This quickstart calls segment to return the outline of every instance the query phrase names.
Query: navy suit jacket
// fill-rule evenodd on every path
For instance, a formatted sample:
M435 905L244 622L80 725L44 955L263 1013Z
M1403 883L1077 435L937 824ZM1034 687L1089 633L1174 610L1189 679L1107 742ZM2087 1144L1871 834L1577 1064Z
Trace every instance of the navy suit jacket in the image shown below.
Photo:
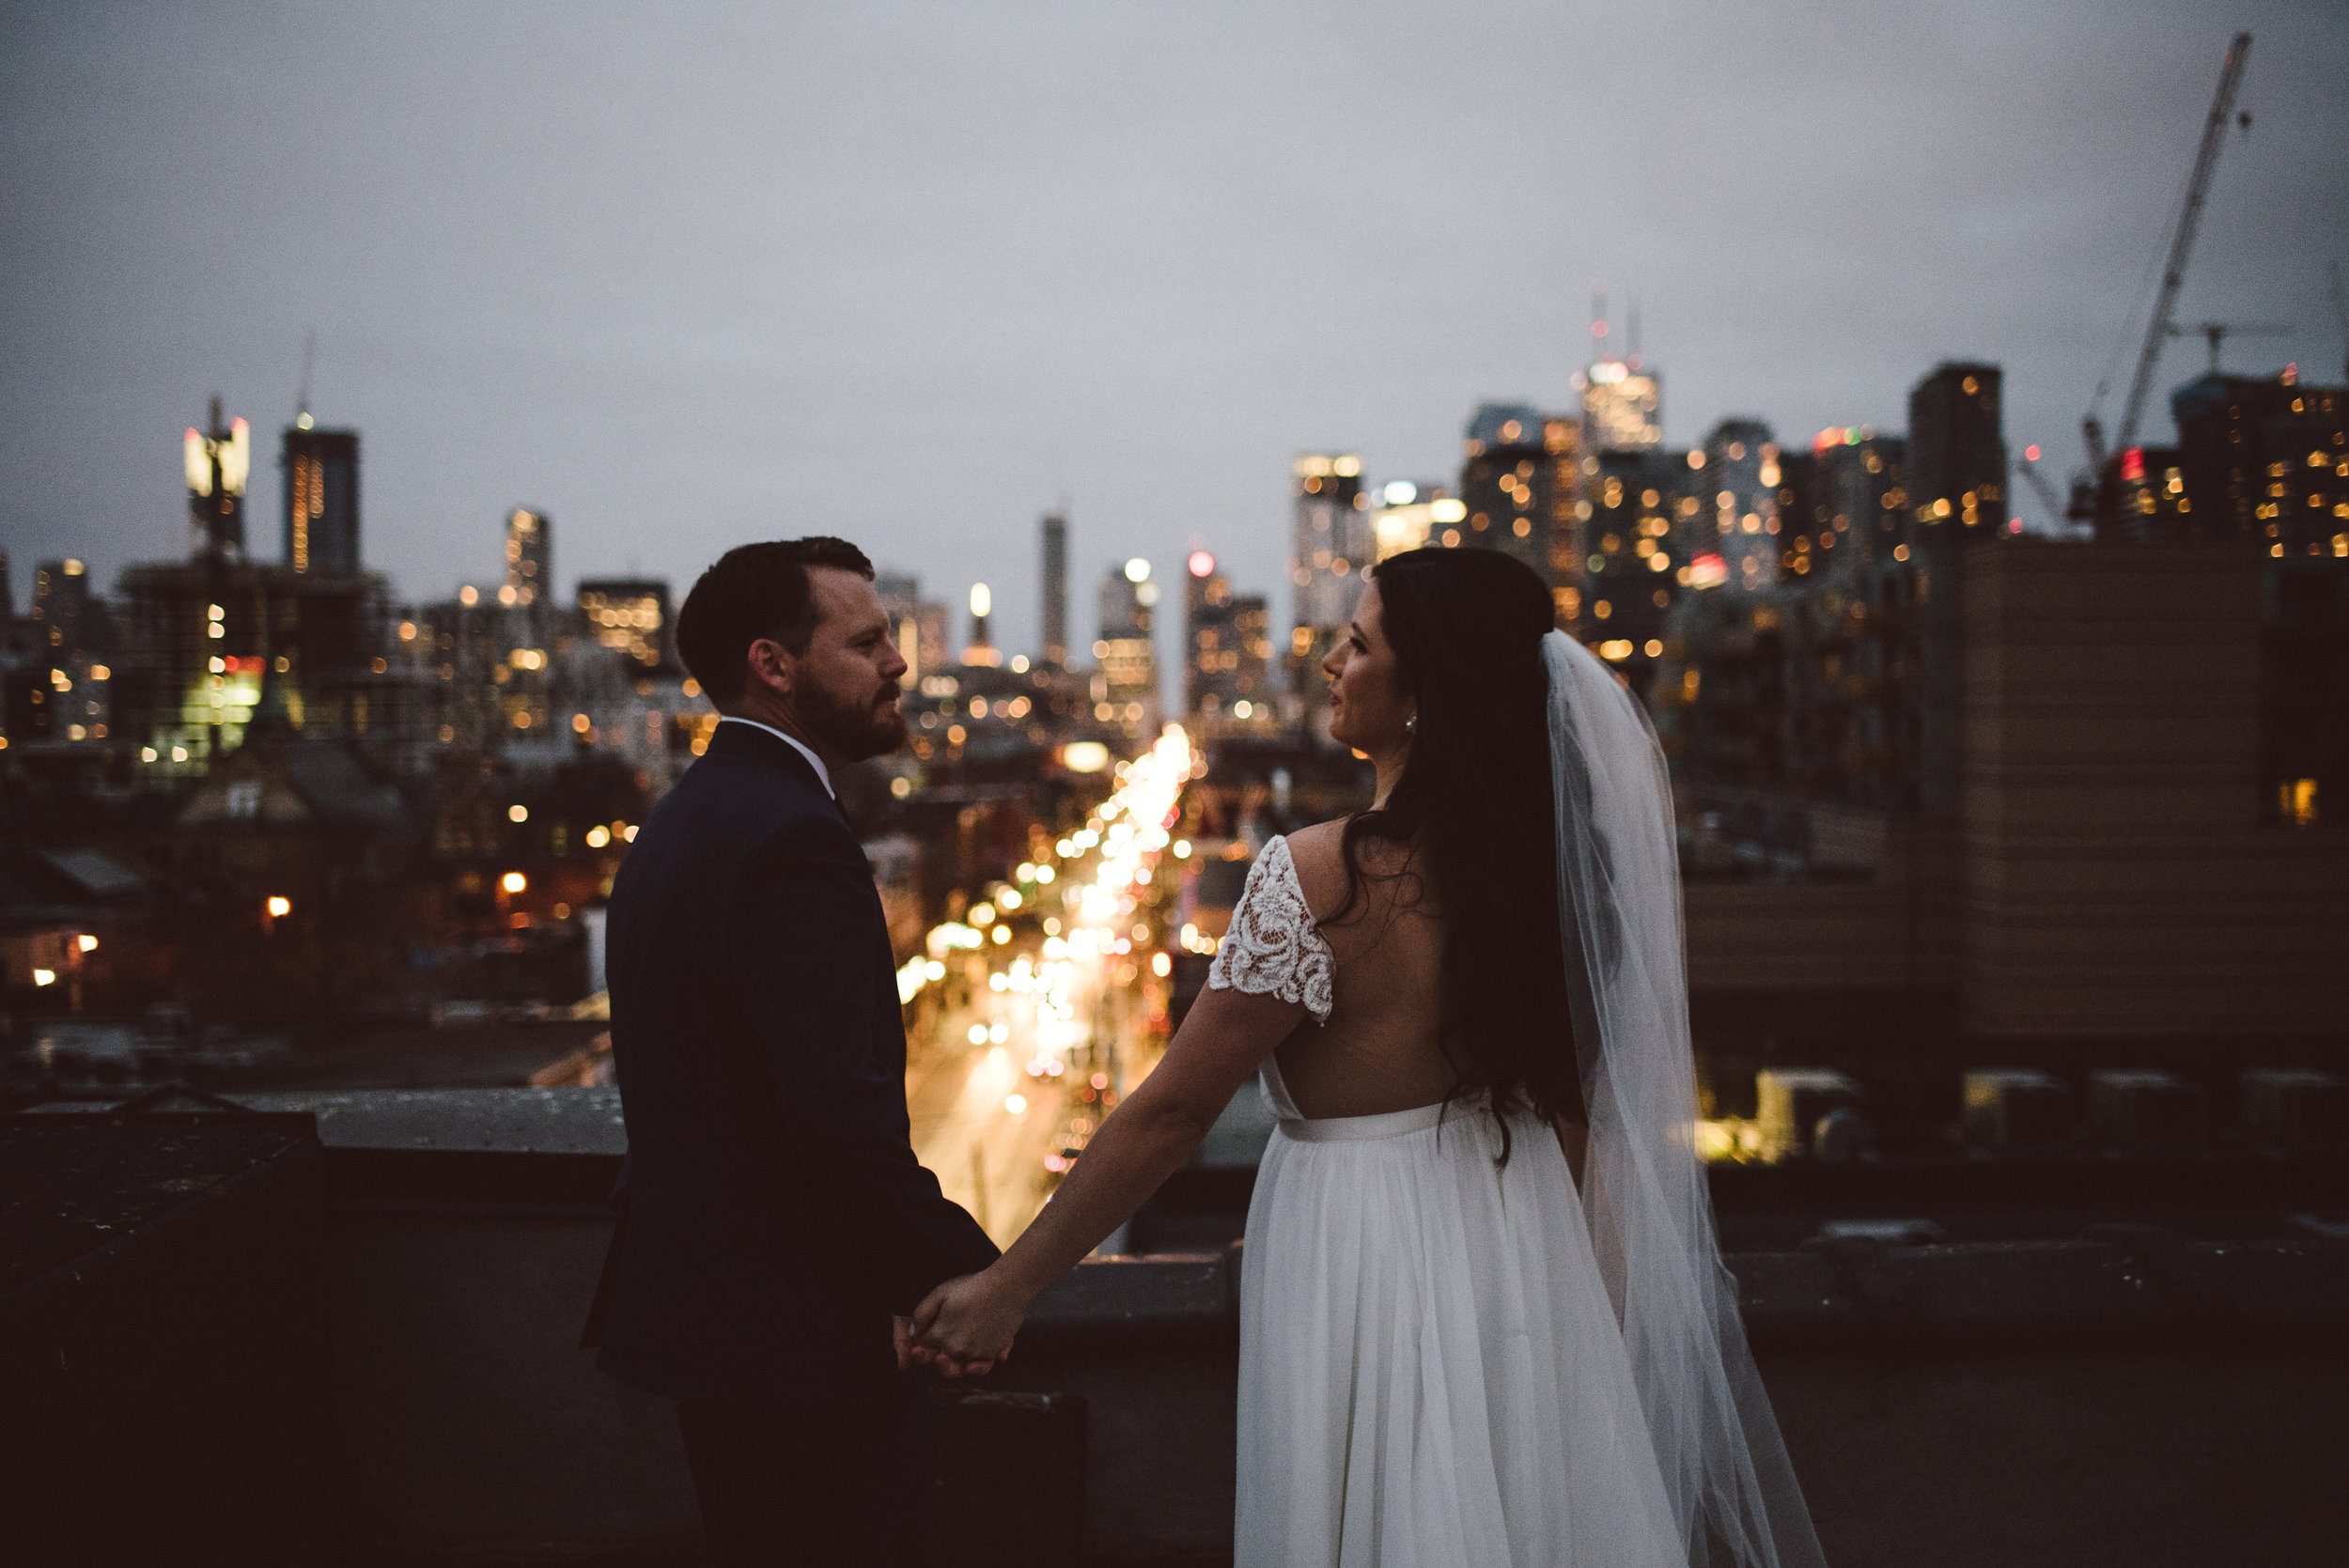
M815 1405L854 1396L894 1374L889 1318L909 1312L936 1283L991 1263L998 1250L912 1155L904 1091L906 1047L886 923L869 866L852 831L805 758L781 738L745 724L720 723L707 750L640 829L610 897L607 962L614 1053L629 1138L621 1227L604 1276L601 1366L617 1378L673 1398L725 1404Z

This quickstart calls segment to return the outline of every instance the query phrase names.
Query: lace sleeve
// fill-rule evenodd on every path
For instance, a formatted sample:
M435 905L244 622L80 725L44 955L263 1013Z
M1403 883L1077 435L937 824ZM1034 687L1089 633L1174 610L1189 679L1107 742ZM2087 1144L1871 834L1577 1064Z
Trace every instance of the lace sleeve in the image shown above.
M1304 1005L1318 1022L1325 1022L1332 1007L1333 955L1316 924L1299 884L1285 837L1276 837L1268 844L1251 869L1229 928L1209 969L1208 987L1266 995Z

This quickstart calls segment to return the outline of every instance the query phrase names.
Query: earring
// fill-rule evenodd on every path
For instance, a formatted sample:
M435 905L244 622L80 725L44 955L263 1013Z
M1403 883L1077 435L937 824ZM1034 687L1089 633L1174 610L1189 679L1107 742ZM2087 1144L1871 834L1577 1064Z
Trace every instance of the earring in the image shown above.
M1404 727L1408 737L1415 738L1417 730L1417 719L1415 714L1407 718Z

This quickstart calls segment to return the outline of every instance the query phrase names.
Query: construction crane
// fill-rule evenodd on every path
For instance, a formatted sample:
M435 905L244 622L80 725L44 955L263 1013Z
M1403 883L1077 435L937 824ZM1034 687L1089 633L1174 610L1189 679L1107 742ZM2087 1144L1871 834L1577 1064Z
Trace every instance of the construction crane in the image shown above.
M2231 336L2270 336L2286 334L2291 330L2288 326L2278 324L2250 324L2214 322L2201 322L2188 324L2173 323L2168 327L2168 336L2178 337L2199 334L2205 336L2209 344L2210 357L2209 373L2214 376L2219 374L2222 339Z
M2064 529L2070 517L2070 511L2050 482L2038 466L2040 448L2034 444L2027 447L2019 471L2042 505L2051 521L2060 531Z
M2252 39L2249 32L2236 34L2225 54L2219 84L2205 122L2197 158L2167 255L2160 287L2115 437L2114 449L2125 448L2134 443L2159 355L2171 333L2171 318L2228 125L2234 120L2248 132L2249 115L2236 116L2234 108ZM2101 474L2109 454L2093 402L2081 426L2092 475Z

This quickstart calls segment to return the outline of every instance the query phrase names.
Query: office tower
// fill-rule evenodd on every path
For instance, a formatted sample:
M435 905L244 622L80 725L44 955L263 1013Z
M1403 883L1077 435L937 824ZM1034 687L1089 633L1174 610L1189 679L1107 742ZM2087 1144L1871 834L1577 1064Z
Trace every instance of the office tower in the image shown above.
M920 626L921 600L918 578L908 574L881 571L875 578L875 594L888 618L890 640L908 666L899 682L905 689L917 689L923 675L932 671L923 660Z
M673 668L673 624L668 583L656 579L582 580L577 588L577 608L590 636L601 645L622 653L636 665L647 671Z
M543 513L517 507L506 519L505 550L506 580L498 595L501 605L533 608L552 592L551 518Z
M29 617L40 628L40 636L50 657L63 658L86 649L92 627L94 604L85 562L70 558L39 563L35 570Z
M1912 389L1909 401L1907 487L1912 514L1927 545L1951 536L2004 533L2008 457L2001 427L1999 367L1986 364L1949 362L1937 367Z
M1275 719L1269 688L1269 642L1267 600L1261 596L1236 597L1211 553L1195 550L1186 561L1186 710L1208 728L1269 727Z
M1734 418L1719 423L1703 443L1703 489L1710 492L1699 511L1712 516L1715 546L1723 560L1728 586L1750 592L1777 582L1780 575L1779 518L1780 454L1768 427L1758 420Z
M1834 552L1840 542L1826 494L1824 465L1815 454L1782 450L1778 455L1780 476L1775 499L1781 530L1778 539L1780 571L1797 580L1823 578L1834 560Z
M1903 437L1880 435L1866 427L1828 427L1813 438L1812 452L1819 464L1822 494L1837 541L1835 569L1839 573L1887 561L1906 562L1911 554L1905 479L1906 442Z
M986 583L973 583L969 599L972 627L971 639L961 657L962 665L973 667L993 667L1002 663L1002 654L991 643L988 622L991 607L991 592Z
M1581 430L1572 418L1546 415L1525 405L1486 404L1477 409L1466 429L1459 490L1466 524L1460 542L1466 546L1496 549L1522 560L1554 588L1560 586L1575 554L1576 502L1580 492Z
M1582 396L1582 439L1587 450L1646 450L1661 446L1660 402L1660 372L1641 368L1635 361L1603 360L1589 366L1579 379Z
M1375 488L1370 518L1374 562L1411 550L1445 544L1447 532L1452 545L1457 546L1467 513L1463 503L1452 496L1444 484L1425 481L1392 480Z
M2349 388L2309 385L2291 368L2271 380L2208 375L2178 388L2171 398L2181 438L2173 474L2153 448L2121 453L2121 473L2141 466L2145 492L2177 506L2177 514L2119 512L2116 527L2099 518L2099 530L2125 539L2171 537L2230 542L2260 561L2260 781L2263 815L2279 826L2309 827L2349 821Z
M2187 489L2182 447L2131 447L2116 455L2100 498L2110 505L2098 507L2098 536L2104 541L2137 543L2191 542L2204 537L2237 536L2239 525L2228 509L2216 507L2198 515Z
M918 668L926 676L941 675L953 661L950 653L949 626L949 606L942 601L922 600L916 604L916 643L919 659Z
M1561 626L1623 672L1635 690L1644 694L1662 646L1664 615L1682 587L1716 585L1719 577L1699 577L1687 538L1703 546L1711 525L1696 529L1688 459L1682 453L1616 449L1585 457L1584 497L1577 504L1580 559L1572 563L1571 577L1557 591Z
M2349 389L2309 385L2289 374L2266 380L2212 375L2187 382L2173 393L2170 404L2178 426L2182 516L2191 521L2188 537L2254 540L2271 559L2349 558L2349 448L2342 430L2349 411ZM2109 532L2126 539L2143 536L2123 512ZM2139 465L2149 472L2160 466L2149 449ZM2124 471L2132 455L2124 451L2117 459Z
M1159 704L1154 626L1159 589L1148 562L1137 557L1107 570L1099 591L1099 633L1093 646L1097 665L1091 687L1096 722L1113 725L1130 739L1155 733Z
M1923 589L1915 596L1914 634L1918 806L1928 818L1945 819L1957 815L1962 734L1960 660L1963 599L1961 543L1978 537L2004 536L2007 456L2001 427L1999 369L1981 363L1945 362L1919 381L1910 394L1906 473L1913 576Z
M103 600L93 595L85 563L75 558L39 563L34 572L32 600L25 621L17 626L7 601L0 598L0 632L7 632L4 663L18 665L9 671L8 729L19 739L45 738L54 741L101 741L109 737L111 714L110 627Z
M281 465L284 497L284 563L295 572L359 570L360 564L359 436L355 430L314 428L306 412L282 433Z
M249 474L251 449L248 425L241 417L223 426L220 398L210 399L207 430L187 429L182 449L195 555L222 562L242 561L245 551L243 507Z
M1042 660L1055 670L1066 666L1068 648L1067 610L1068 586L1067 578L1068 522L1064 516L1048 515L1041 520L1042 617Z
M1348 453L1311 453L1299 456L1292 463L1292 629L1283 658L1283 684L1304 714L1321 719L1320 731L1326 739L1326 710L1320 700L1326 689L1318 667L1343 630L1361 592L1362 568L1376 560L1376 546L1359 456Z

